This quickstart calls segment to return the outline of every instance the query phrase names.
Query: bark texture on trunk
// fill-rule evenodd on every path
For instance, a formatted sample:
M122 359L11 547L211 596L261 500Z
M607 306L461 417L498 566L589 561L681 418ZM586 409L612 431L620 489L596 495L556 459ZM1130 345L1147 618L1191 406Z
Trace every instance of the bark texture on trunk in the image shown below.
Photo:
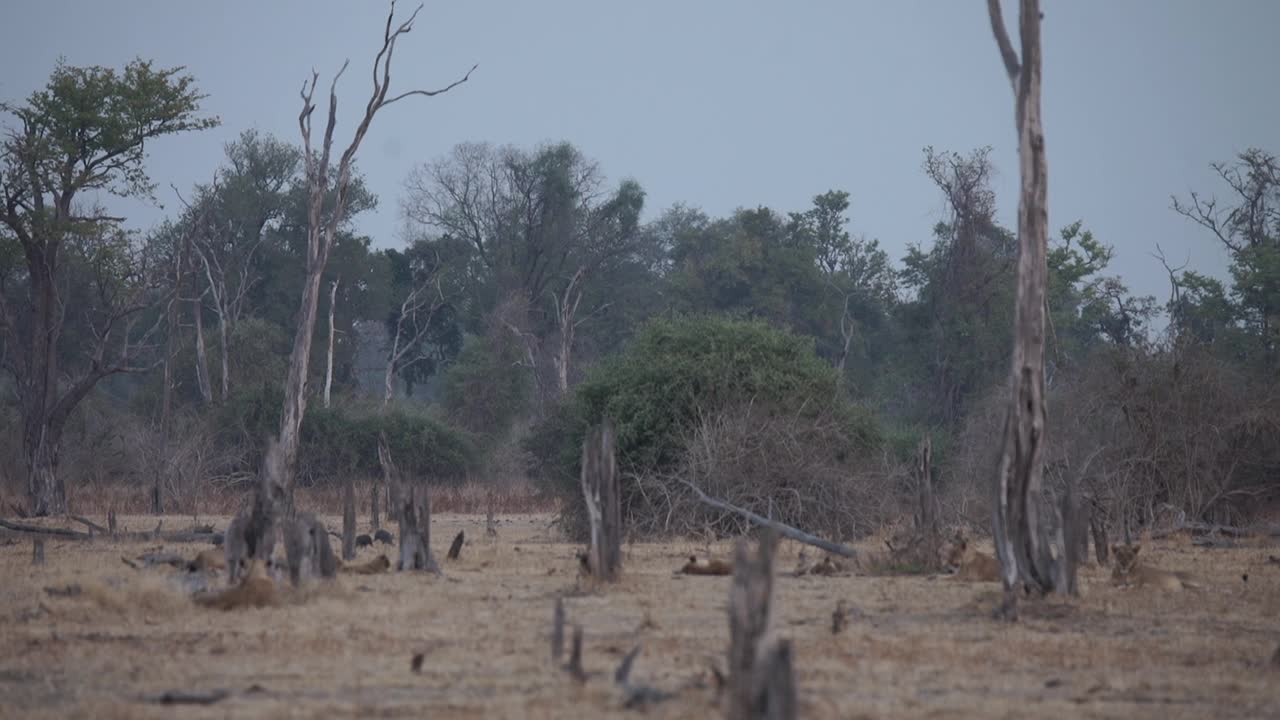
M195 365L197 384L202 400L206 405L212 402L212 390L208 366L207 350L203 325L203 302L201 297L197 297L192 301L193 307L195 334Z
M328 342L323 404L326 409L331 406L331 394L333 375L335 344L335 319L336 297L339 286L339 280L335 279L331 285L330 300L328 314Z
M1074 584L1073 551L1061 544L1056 559L1051 549L1053 533L1063 543L1063 523L1074 519L1059 517L1053 505L1044 502L1043 470L1046 424L1044 369L1045 319L1045 296L1047 281L1047 171L1041 113L1041 17L1038 0L1021 0L1019 23L1022 55L1020 62L1006 31L998 0L988 0L989 20L1015 95L1015 118L1018 137L1021 186L1018 219L1019 254L1010 389L995 489L993 533L1005 589L1005 602L1000 611L1009 619L1016 618L1016 597L1020 586L1040 592L1067 592Z
M581 482L590 522L590 538L587 556L587 566L593 576L608 583L617 580L621 567L621 541L622 537L619 482L616 464L614 436L611 423L606 422L590 431L584 442Z

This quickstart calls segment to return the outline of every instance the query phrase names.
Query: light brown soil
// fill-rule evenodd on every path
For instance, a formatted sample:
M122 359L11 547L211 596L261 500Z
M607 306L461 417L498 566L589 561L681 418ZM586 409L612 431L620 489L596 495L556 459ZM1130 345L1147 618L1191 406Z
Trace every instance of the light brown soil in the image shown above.
M444 579L425 574L346 575L314 586L279 607L226 613L198 607L180 590L172 567L133 570L121 562L155 546L147 543L46 541L46 565L32 566L29 539L0 548L0 717L518 717L547 718L635 716L612 683L613 669L637 641L644 645L631 679L678 694L646 712L646 718L718 716L710 666L722 666L728 640L725 606L730 578L673 575L691 554L729 557L728 543L637 544L624 549L625 578L615 587L594 590L578 580L575 547L560 540L546 515L503 516L498 538L485 537L483 516L441 515L432 523L436 555L460 528L469 536L460 561L443 564ZM1169 718L1280 717L1280 669L1268 664L1280 641L1280 565L1268 562L1276 547L1199 550L1182 538L1143 548L1143 559L1166 569L1188 571L1206 584L1206 591L1174 593L1109 587L1109 569L1090 566L1082 572L1083 599L1023 604L1023 620L1010 626L989 619L999 587L936 577L790 577L800 546L784 542L778 564L775 628L795 641L802 717L1080 717ZM549 662L550 625L555 598L564 595L568 621L585 629L585 667L593 676L582 686ZM152 702L166 690L231 690L231 696L213 705L176 708ZM831 635L831 613L841 599L852 612L847 630ZM44 591L74 582L82 589L76 597L55 597ZM154 528L153 518L122 518L130 529ZM362 562L390 549L378 545L360 552ZM201 545L166 546L193 557ZM424 654L420 674L411 671L411 657ZM169 518L165 528L185 528L189 520Z

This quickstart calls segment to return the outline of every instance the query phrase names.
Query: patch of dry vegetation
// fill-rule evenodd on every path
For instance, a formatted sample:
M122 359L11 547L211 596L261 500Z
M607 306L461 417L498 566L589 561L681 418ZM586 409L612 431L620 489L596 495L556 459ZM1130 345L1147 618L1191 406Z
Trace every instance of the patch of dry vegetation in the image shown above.
M46 541L46 565L33 567L28 539L0 547L0 717L172 717L176 709L151 702L167 690L231 691L220 703L182 708L181 716L580 717L633 717L608 677L580 685L548 659L552 609L562 597L571 622L583 628L585 671L609 676L637 641L643 644L631 678L676 695L646 711L648 717L709 717L717 713L710 667L723 669L729 634L725 607L731 578L676 575L689 556L730 558L730 543L681 541L626 546L623 579L614 587L598 588L579 581L575 546L560 541L547 515L500 516L496 539L483 533L484 515L440 514L434 516L433 537L446 537L465 529L468 543L458 562L445 562L443 579L419 573L348 575L310 586L278 606L225 613L199 607L185 596L181 571L163 565L135 571L119 561L155 548L152 543ZM802 717L1210 717L1260 717L1280 715L1279 672L1268 661L1280 640L1280 565L1268 561L1278 548L1245 544L1229 549L1197 549L1186 537L1144 544L1143 561L1202 580L1203 591L1174 593L1110 585L1110 568L1090 565L1082 570L1083 599L1025 604L1022 621L1009 626L989 619L999 597L998 585L927 575L870 577L860 573L792 576L802 548L784 541L779 552L775 627L794 642ZM842 604L847 622L839 634L831 634L833 610ZM120 518L130 528L154 527L150 517ZM192 557L202 546L170 545L165 548ZM46 593L46 589L82 588L69 598ZM368 562L381 553L366 547L356 562ZM422 655L418 673L410 667L413 656ZM165 527L185 527L176 516Z

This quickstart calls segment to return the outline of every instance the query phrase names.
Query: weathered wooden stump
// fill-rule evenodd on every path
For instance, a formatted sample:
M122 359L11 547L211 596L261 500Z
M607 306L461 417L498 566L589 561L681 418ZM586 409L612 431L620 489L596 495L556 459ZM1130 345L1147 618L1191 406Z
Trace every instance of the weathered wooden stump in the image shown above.
M932 482L931 455L932 457L931 438L927 436L920 442L917 453L916 471L919 506L915 517L919 557L918 561L926 571L935 571L940 570L941 535L938 518L938 508Z
M455 537L447 553L447 559L451 561L455 561L459 559L461 550L465 541L465 535L464 531L460 531Z
M403 505L399 512L400 537L398 570L424 570L439 573L439 567L431 553L430 544L430 508L429 495L425 488L419 489L410 484Z
M586 561L588 570L593 577L608 582L616 581L621 567L621 540L622 536L619 482L616 465L614 434L611 423L607 421L590 431L584 442L581 481L590 524L590 538Z
M41 565L45 564L44 542L44 538L35 538L33 541L33 548L32 565Z
M773 562L777 544L777 533L767 528L761 534L754 553L746 539L740 539L735 548L734 573L729 600L730 645L728 659L728 700L725 716L731 720L753 720L759 718L787 720L795 717L797 703L793 664L793 652L790 643L769 637L773 582Z

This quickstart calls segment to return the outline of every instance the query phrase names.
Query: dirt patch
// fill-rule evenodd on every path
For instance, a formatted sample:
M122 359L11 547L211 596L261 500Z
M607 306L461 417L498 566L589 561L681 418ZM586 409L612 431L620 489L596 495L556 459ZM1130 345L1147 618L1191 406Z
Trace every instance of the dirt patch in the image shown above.
M468 537L459 561L444 563L444 578L421 574L345 575L280 607L225 613L199 608L187 598L191 582L169 566L134 571L119 560L156 548L154 543L47 541L45 566L31 566L29 541L0 548L0 717L172 717L176 708L156 702L167 691L230 692L216 704L183 706L181 716L616 717L635 715L606 677L636 642L644 644L631 679L676 693L676 697L646 711L649 718L716 716L711 666L722 667L729 634L725 609L730 578L674 575L691 554L728 558L729 544L686 541L626 546L622 582L602 590L578 582L576 546L562 542L545 515L501 516L496 539L486 535L484 515L439 515L432 526L438 546L463 529ZM803 717L1259 717L1280 715L1280 671L1267 664L1280 642L1280 566L1267 561L1277 547L1195 548L1182 538L1143 548L1145 561L1204 580L1204 592L1167 593L1109 586L1109 569L1090 566L1082 572L1084 598L1026 606L1022 622L1005 626L988 618L999 597L996 586L937 577L789 576L800 547L787 541L780 550L775 627L794 640ZM580 686L549 663L550 624L555 598L563 596L569 623L584 628L584 666L599 676ZM831 635L832 611L843 600L850 622L840 635ZM130 527L155 527L153 518L121 518ZM171 545L164 548L192 555L205 546ZM366 547L358 560L367 561L386 549ZM184 528L191 520L172 517L165 528ZM410 667L415 654L424 656L418 672Z

